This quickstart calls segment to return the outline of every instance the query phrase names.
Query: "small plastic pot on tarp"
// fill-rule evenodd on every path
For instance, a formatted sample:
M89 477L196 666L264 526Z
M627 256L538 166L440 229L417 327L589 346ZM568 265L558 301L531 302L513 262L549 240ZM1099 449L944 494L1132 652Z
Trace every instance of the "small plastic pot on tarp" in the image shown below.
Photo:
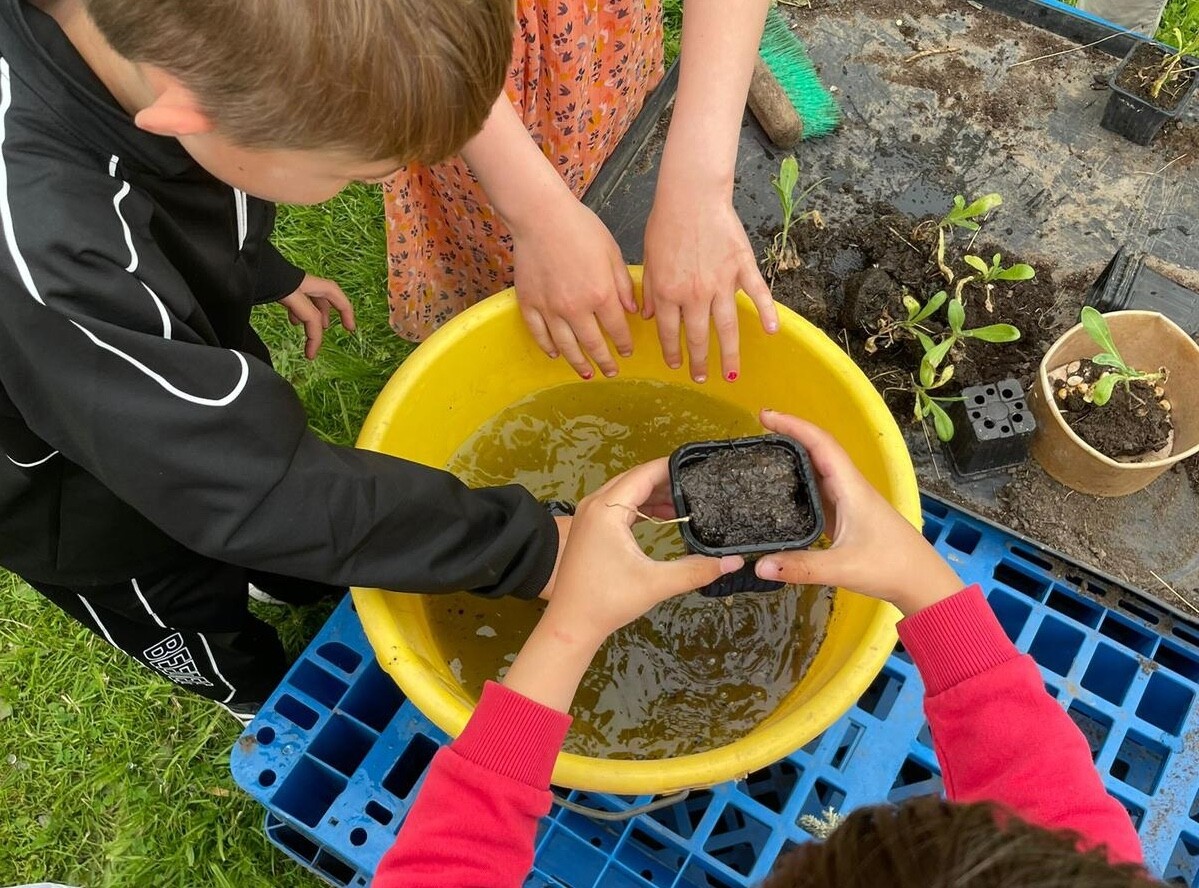
M746 566L699 591L715 598L741 592L778 590L784 584L760 579L754 574L754 561L761 555L810 547L824 532L824 515L816 479L806 450L793 440L779 434L738 439L692 443L680 447L669 457L672 495L684 543L691 552L714 557L737 555L746 557Z
M1092 285L1085 302L1102 313L1129 310L1151 311L1163 314L1192 336L1199 334L1199 294L1157 272L1146 264L1149 254L1122 246Z
M1097 496L1120 496L1138 492L1175 464L1199 452L1199 345L1176 324L1157 312L1125 311L1101 315L1090 307L1084 309L1084 321L1070 330L1051 347L1043 358L1030 400L1038 424L1030 451L1049 475L1076 491Z
M1109 80L1110 93L1101 126L1139 145L1149 145L1166 122L1181 119L1199 84L1199 60L1179 49L1154 41L1143 41L1136 44L1117 68Z

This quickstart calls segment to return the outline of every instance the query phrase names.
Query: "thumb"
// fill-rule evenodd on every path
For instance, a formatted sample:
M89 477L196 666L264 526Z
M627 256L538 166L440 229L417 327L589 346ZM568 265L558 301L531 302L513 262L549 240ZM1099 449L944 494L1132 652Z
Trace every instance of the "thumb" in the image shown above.
M727 556L720 558L715 558L698 555L690 555L679 559L659 564L659 589L668 596L672 596L708 585L723 576L739 570L744 564L744 559L739 556Z
M851 586L851 565L845 560L843 550L837 549L805 550L779 553L764 557L755 564L755 573L761 579L799 585Z

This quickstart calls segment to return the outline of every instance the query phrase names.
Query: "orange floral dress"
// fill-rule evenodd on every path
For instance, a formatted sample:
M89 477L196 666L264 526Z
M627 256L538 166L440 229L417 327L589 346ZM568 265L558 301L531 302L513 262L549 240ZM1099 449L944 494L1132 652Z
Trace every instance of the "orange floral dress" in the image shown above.
M580 198L639 112L645 98L661 78L663 67L661 0L517 0L517 34L506 91L536 142ZM390 326L405 339L421 341L456 314L486 296L511 285L513 278L511 237L461 157L431 167L409 166L384 185L389 259Z

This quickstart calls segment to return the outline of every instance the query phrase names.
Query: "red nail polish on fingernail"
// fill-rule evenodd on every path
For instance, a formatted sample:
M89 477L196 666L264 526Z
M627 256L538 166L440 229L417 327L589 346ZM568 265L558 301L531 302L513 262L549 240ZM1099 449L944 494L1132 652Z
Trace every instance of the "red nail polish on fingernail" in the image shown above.
M594 374L590 371L588 371L582 374L581 373L581 378L585 380L591 380Z
M731 382L735 381L738 377L738 373L734 371L731 371L726 375L727 381Z

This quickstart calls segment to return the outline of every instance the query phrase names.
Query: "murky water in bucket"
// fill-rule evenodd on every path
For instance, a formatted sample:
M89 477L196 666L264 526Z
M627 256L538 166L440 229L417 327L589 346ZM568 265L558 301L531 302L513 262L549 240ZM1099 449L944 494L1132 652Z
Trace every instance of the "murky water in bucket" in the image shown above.
M575 724L565 745L568 752L613 758L662 758L710 749L739 738L769 715L797 682L815 654L831 612L833 594L828 589L788 587L776 593L739 595L715 600L692 594L672 599L613 636L596 657L575 699ZM686 388L650 382L619 381L565 385L537 393L494 417L460 448L447 468L473 486L520 482L541 499L579 500L616 473L669 453L681 443L761 433L755 416ZM432 630L454 673L469 691L477 695L485 681L502 675L542 611L541 602L491 601L460 594L445 597L428 608ZM639 524L636 536L652 557L663 559L684 553L676 527Z

